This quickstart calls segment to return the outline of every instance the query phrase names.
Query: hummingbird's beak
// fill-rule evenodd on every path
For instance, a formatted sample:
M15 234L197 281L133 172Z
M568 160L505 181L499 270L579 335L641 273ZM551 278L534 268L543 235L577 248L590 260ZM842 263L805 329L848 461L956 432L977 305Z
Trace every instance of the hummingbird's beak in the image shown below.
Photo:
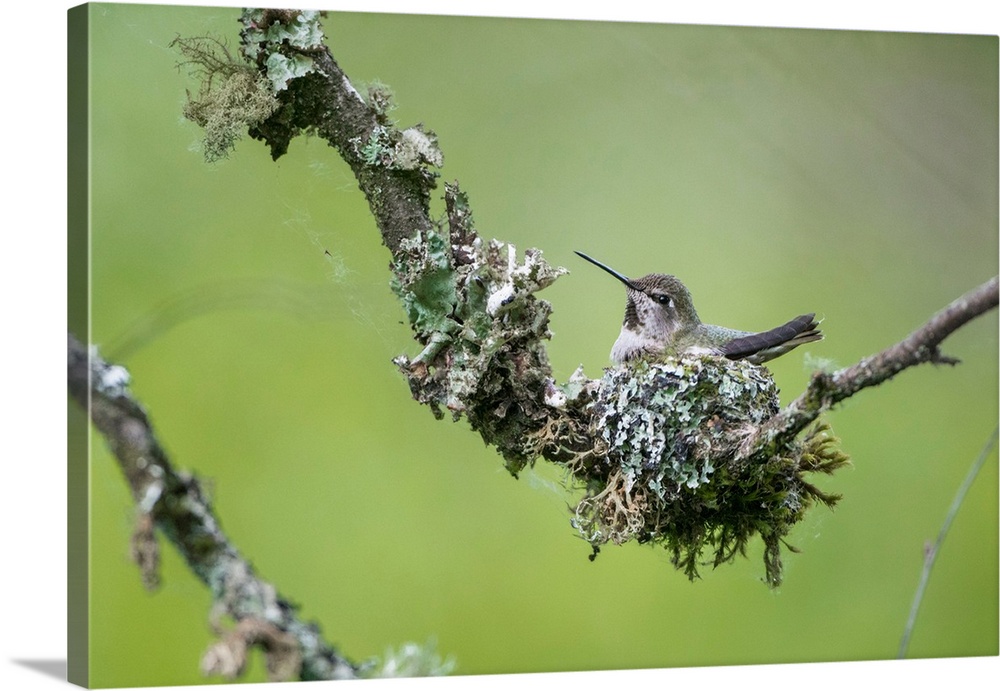
M629 278L587 255L578 251L574 251L577 255L607 272L623 283L629 288L636 290L640 290Z

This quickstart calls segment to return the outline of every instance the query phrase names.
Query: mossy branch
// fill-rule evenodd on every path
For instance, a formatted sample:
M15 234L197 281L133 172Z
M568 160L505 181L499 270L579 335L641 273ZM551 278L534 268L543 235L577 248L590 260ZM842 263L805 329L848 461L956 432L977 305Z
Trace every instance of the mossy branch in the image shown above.
M103 436L125 476L137 508L131 551L147 588L154 589L159 585L159 547L156 530L167 536L196 576L210 588L214 602L208 618L219 639L205 651L201 666L204 674L232 679L244 674L251 648L261 648L271 680L321 680L449 674L455 662L439 657L432 642L424 646L409 643L388 651L384 657L356 665L324 640L317 624L299 619L296 606L279 594L274 586L261 578L224 533L207 494L194 476L174 468L156 437L148 414L128 389L129 374L123 367L106 362L94 348L87 349L71 333L68 337L68 386L71 397L89 414L97 431ZM235 623L228 631L221 625L225 616Z
M193 572L210 589L214 602L210 618L221 639L206 652L202 667L206 673L235 677L243 671L248 647L262 647L273 681L295 678L304 680L357 678L360 668L323 640L317 625L299 620L295 606L278 594L274 586L258 577L251 566L224 533L208 497L195 477L174 468L156 437L148 415L128 389L129 375L123 367L105 362L94 349L88 349L70 334L68 340L68 383L70 395L88 412L94 425L107 442L127 480L137 508L136 530L133 539L133 554L142 571L144 583L150 588L158 585L158 547L153 527L159 529L175 546ZM223 633L219 625L224 614L236 623L234 630Z
M840 401L920 362L948 362L936 349L943 337L996 303L996 279L900 344L833 375L817 374L802 397L780 412L771 374L764 368L713 357L683 357L633 368L608 370L601 380L588 379L580 369L564 384L554 380L545 349L551 305L535 296L566 271L549 265L533 248L520 256L512 245L479 237L467 198L456 183L444 186L445 218L431 219L429 202L442 158L433 134L418 126L400 132L385 114L392 108L390 93L379 85L362 97L323 45L316 12L245 10L242 51L261 74L275 83L273 71L289 63L309 67L276 90L280 108L248 133L268 144L275 159L286 151L291 138L302 132L314 132L333 145L353 170L392 256L392 288L401 301L421 351L414 356L401 355L393 361L408 380L414 399L429 406L436 416L465 417L488 444L496 447L513 475L540 457L566 467L570 485L584 489L573 522L597 552L602 545L632 540L662 545L670 552L676 566L695 579L700 564L720 565L744 553L750 538L759 534L764 541L766 581L773 586L781 581L780 549L792 526L817 502L831 506L839 499L805 480L810 473L831 473L848 462L819 415ZM289 38L290 28L308 24L309 42Z

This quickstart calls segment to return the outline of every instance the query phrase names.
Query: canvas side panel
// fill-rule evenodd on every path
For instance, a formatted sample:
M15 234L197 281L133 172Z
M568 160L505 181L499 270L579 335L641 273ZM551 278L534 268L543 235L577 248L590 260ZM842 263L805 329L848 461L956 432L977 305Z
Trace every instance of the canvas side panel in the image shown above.
M68 115L68 259L67 266L68 330L83 343L89 343L89 183L89 5L81 5L68 10ZM74 401L68 401L68 473L68 609L67 678L71 683L87 687L89 682L89 416Z

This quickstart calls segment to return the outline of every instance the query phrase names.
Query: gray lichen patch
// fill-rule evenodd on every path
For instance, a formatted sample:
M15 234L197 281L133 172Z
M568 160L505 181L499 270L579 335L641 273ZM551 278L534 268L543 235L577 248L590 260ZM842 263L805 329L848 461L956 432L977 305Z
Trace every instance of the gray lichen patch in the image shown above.
M360 137L350 139L355 153L367 166L379 166L390 169L407 171L420 169L425 166L441 167L443 163L443 155L437 145L437 136L431 131L426 131L419 125L400 131L389 125L377 124L364 140Z
M696 488L709 482L719 445L725 444L726 431L739 424L758 424L778 411L777 391L767 371L744 362L735 362L713 357L685 357L657 362L641 362L634 367L609 369L603 378L594 410L595 435L608 446L608 461L619 468L628 487L642 480L650 491L662 499L670 492Z
M401 131L399 141L395 143L393 162L396 167L405 170L412 170L424 165L439 167L443 166L443 155L438 146L436 134L431 131L425 131L421 124Z
M662 545L670 552L674 564L694 579L702 562L716 566L744 553L748 541L757 533L764 539L766 580L773 586L781 582L780 546L791 528L816 501L832 506L839 498L822 492L803 478L807 473L832 471L848 462L825 427L817 427L805 438L764 457L743 455L743 440L778 411L778 395L769 371L762 367L712 356L687 356L607 370L592 406L592 432L601 457L588 463L586 493L576 509L574 524L596 551L609 541L618 545L631 540ZM703 552L713 553L703 562Z
M397 106L394 93L390 87L378 80L373 80L361 88L367 94L362 100L372 109L382 124L390 124L389 114L395 110Z

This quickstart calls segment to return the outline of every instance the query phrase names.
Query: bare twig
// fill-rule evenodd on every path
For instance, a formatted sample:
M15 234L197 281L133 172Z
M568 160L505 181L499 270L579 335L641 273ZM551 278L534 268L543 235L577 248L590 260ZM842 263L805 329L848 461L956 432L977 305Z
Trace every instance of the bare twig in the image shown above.
M819 372L815 373L806 391L760 428L759 433L747 439L747 448L751 449L795 436L820 415L836 404L866 388L883 383L905 369L923 363L957 365L958 360L942 354L939 348L944 339L963 325L998 305L998 277L994 277L955 300L935 314L922 326L902 341L856 363L831 374Z
M224 533L206 496L194 476L175 470L154 434L148 415L128 390L128 373L124 368L105 362L93 348L89 351L70 334L68 338L68 382L70 394L90 415L95 427L104 437L124 473L137 506L138 516L134 548L146 585L156 585L157 549L151 523L170 539L195 574L210 588L215 602L213 618L225 613L238 623L236 633L226 639L230 643L236 639L263 646L270 670L282 679L295 677L306 680L355 678L359 669L323 640L316 625L299 620L293 605L279 595L271 584L259 578ZM226 666L206 663L206 669L222 669ZM250 630L256 635L241 635Z
M945 520L934 543L925 546L923 567L920 579L911 607L900 645L897 658L901 659L905 657L915 624L917 615L929 580L930 575L941 547L950 529L952 523L968 491L995 445L997 441L1000 428L996 428L993 432L986 444L970 468L964 480L952 502L946 515Z

